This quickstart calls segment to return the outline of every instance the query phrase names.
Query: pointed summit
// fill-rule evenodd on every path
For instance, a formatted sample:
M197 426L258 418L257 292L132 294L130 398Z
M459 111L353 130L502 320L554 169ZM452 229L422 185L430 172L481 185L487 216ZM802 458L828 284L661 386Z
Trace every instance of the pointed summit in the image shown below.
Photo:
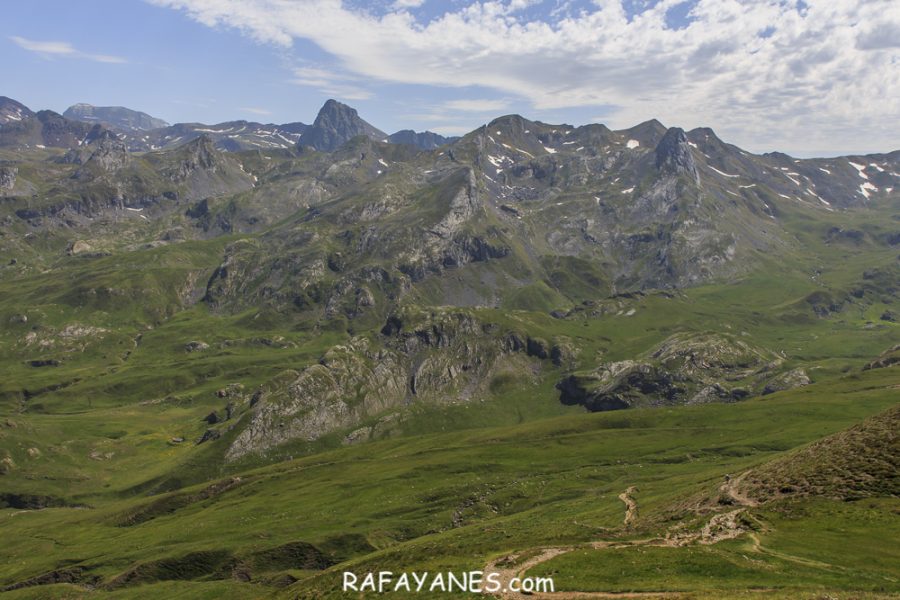
M669 170L690 176L695 180L699 180L697 169L690 150L688 138L683 129L676 127L672 127L666 131L655 150L657 168L661 170Z
M303 135L300 141L300 146L308 146L320 151L329 152L333 151L352 138L361 135L380 141L385 140L388 136L361 118L355 109L330 98L320 110L312 126Z

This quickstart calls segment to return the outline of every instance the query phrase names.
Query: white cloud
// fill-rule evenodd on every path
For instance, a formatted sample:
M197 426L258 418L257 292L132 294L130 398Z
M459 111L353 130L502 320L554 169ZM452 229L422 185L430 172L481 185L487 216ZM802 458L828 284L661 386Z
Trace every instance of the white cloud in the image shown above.
M10 39L16 44L24 49L41 55L47 57L60 57L85 59L103 63L126 63L126 59L116 56L101 54L93 54L79 51L73 47L70 43L61 41L41 41L31 40L17 36L11 36Z
M442 106L450 110L474 112L492 112L501 111L509 107L511 103L507 100L483 99L465 99L461 100L445 101Z
M272 114L271 111L262 108L250 107L241 107L240 110L244 112L256 115L263 116L267 116Z
M329 70L316 67L294 67L292 83L315 88L322 93L343 100L364 100L372 97L372 93L357 84L357 78L334 70Z
M666 11L685 0L662 0L638 15L627 15L620 0L594 0L595 9L540 19L523 17L519 10L531 3L527 0L487 0L476 2L421 23L405 10L378 15L353 9L336 0L148 0L160 5L183 10L206 25L234 27L259 41L289 48L296 39L310 40L334 57L342 76L297 76L338 92L340 85L365 96L360 80L461 88L476 86L527 99L535 110L614 105L608 124L621 128L653 117L681 127L712 125L734 142L756 149L797 149L828 146L891 148L900 138L900 59L894 34L900 21L900 3L890 0L698 0L686 27L674 31L666 26Z
M425 0L395 0L393 4L392 3L392 8L396 10L401 10L409 8L417 8L422 6L425 2Z

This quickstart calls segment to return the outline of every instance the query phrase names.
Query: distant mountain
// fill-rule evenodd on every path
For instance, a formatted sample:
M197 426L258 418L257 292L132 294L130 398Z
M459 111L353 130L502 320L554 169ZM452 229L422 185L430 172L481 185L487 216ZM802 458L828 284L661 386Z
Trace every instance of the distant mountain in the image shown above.
M34 116L34 112L24 105L15 100L4 96L0 96L0 125L19 122L27 118Z
M234 151L294 148L305 130L310 126L299 122L278 125L243 121L232 121L213 125L198 123L181 123L150 131L133 131L120 133L131 151L149 151L173 148L206 135L219 150Z
M328 100L320 110L313 125L297 122L282 124L269 124L240 120L210 125L202 123L180 123L171 125L146 113L123 107L99 107L84 103L72 105L61 115L45 110L45 120L55 121L51 128L58 132L50 143L43 139L42 126L31 122L37 115L21 103L6 97L0 97L0 127L7 125L12 127L0 131L0 147L57 146L73 149L88 141L78 137L78 133L90 131L85 125L100 125L116 133L131 153L171 149L206 135L218 150L233 152L252 150L285 149L306 146L322 151L332 152L354 137L362 135L378 141L411 146L424 150L430 150L460 139L456 137L447 137L428 131L401 130L389 136L361 118L355 109L334 100ZM58 134L63 123L58 118L65 118L73 135L60 138ZM75 141L71 143L64 141L70 137Z
M356 110L331 98L321 108L313 124L300 141L300 145L314 148L321 151L332 152L354 137L362 135L378 141L387 141L388 135L373 126L361 118Z
M115 130L146 131L166 127L170 125L165 121L142 112L123 107L114 106L106 107L99 107L84 103L80 103L69 107L62 115L68 119L92 123L102 123Z
M425 150L433 149L456 140L458 137L446 137L430 131L420 132L416 132L412 130L402 130L388 136L389 143L412 145Z

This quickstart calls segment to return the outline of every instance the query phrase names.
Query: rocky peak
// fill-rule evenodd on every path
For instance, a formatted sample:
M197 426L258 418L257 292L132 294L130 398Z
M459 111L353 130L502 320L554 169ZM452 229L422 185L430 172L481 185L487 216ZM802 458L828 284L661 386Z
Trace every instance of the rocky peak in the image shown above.
M667 130L657 146L655 151L657 168L661 170L669 170L692 177L695 181L699 179L697 169L691 153L687 136L681 128L674 127Z
M179 176L183 178L188 176L192 172L198 170L204 170L215 171L219 161L219 153L216 149L212 140L208 135L204 134L184 145L180 150L183 156L179 168Z
M639 142L641 147L652 147L658 144L667 131L666 127L656 119L651 119L628 129L622 130L615 132L622 135L629 140L635 140Z
M93 151L85 164L97 164L103 171L112 172L119 170L130 162L130 155L124 142L115 134L108 130L104 130L90 145Z
M518 114L512 114L499 117L491 121L487 126L488 131L500 130L512 135L525 135L525 132L535 128L535 123L526 119Z
M359 117L358 112L351 107L330 98L321 108L312 126L304 134L300 141L300 146L309 146L321 151L329 152L333 151L352 138L361 135L381 141L387 139L387 135Z
M0 96L0 125L4 125L10 123L15 123L34 116L34 114L29 108L15 100L4 96Z

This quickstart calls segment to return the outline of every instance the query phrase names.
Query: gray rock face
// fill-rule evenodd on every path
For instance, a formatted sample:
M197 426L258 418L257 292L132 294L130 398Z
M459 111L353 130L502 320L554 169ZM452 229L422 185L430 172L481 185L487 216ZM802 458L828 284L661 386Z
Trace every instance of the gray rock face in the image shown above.
M0 190L7 191L12 191L15 187L18 171L17 167L0 167Z
M690 149L687 136L682 129L674 127L667 130L667 131L657 146L655 151L657 168L663 170L667 169L676 173L691 176L695 181L699 181L699 176Z
M323 152L332 152L352 138L362 135L380 141L387 140L387 135L359 117L358 113L355 109L334 100L328 100L320 110L313 124L303 135L299 143L302 146L307 146Z

